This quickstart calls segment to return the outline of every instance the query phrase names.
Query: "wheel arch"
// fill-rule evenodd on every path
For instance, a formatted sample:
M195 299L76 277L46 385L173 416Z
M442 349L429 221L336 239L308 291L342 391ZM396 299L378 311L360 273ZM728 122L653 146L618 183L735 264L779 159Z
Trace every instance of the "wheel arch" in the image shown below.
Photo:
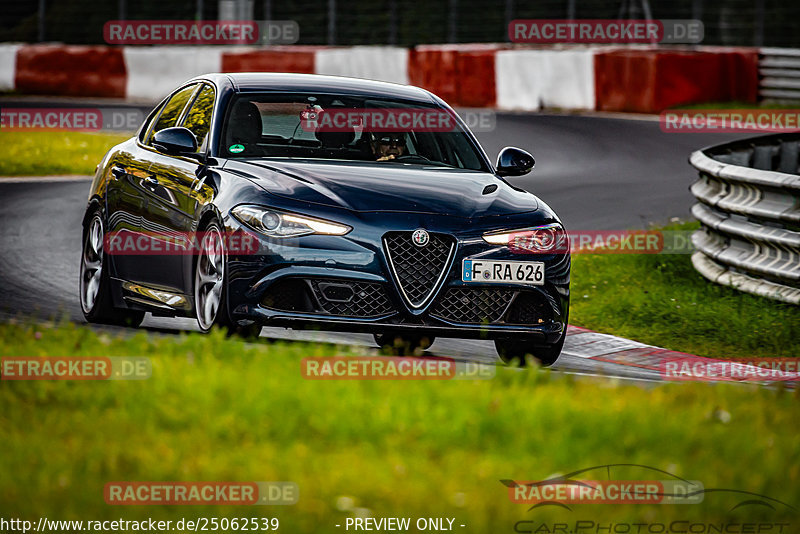
M103 207L103 200L100 196L96 195L89 200L82 221L82 230L85 234L85 232L93 214L98 210L102 211Z
M202 213L198 221L197 227L197 231L202 231L212 220L216 219L222 224L223 219L218 210L216 206L210 205Z

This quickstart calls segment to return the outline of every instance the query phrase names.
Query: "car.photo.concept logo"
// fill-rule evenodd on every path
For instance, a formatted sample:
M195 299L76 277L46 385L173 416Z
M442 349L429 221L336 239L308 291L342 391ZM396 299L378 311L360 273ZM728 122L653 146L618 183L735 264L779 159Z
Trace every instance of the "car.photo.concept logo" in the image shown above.
M508 497L512 502L527 505L527 511L533 513L545 509L554 508L577 513L578 506L603 504L618 505L702 505L710 499L723 499L730 504L730 511L745 510L755 507L772 510L795 510L794 506L773 497L741 489L709 488L702 481L685 479L659 468L637 464L605 464L591 467L537 481L525 481L506 479L500 481L506 488ZM632 522L622 521L599 521L584 517L557 522L532 519L519 520L515 523L513 531L519 533L549 533L562 532L587 534L616 533L700 534L723 533L788 533L788 523L761 521L743 522L732 518L728 521L677 520L662 522L656 520ZM640 479L614 479L612 473L623 469L627 473L638 471L647 476Z

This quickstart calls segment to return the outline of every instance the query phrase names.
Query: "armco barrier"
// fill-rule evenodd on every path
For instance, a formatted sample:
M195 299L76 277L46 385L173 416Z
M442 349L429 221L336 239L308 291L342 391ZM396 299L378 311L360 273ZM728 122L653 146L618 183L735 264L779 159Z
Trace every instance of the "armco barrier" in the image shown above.
M223 48L208 46L160 46L158 47L132 47L114 48L123 52L128 74L125 93L128 98L151 101L158 101L167 95L181 83L198 75L221 70Z
M595 65L596 110L648 113L657 113L676 106L692 103L738 101L756 102L758 82L757 69L758 55L756 49L715 49L706 51L647 49L625 49L599 51L594 55Z
M409 62L409 83L423 88L432 92L453 105L458 105L457 101L459 90L459 77L457 59L460 50L454 46L420 45L410 51Z
M595 92L594 51L589 48L578 48L561 50L539 49L498 51L496 57L496 74L497 108L509 110L538 110L542 108L579 109L595 109Z
M31 45L19 47L16 54L15 89L24 93L76 96L126 97L127 74L122 49L100 46Z
M315 55L315 74L346 76L405 84L409 84L408 69L409 50L405 48L382 46L359 46L347 48L332 48L318 50Z
M315 63L315 53L320 47L292 46L274 46L267 49L260 49L254 50L250 49L222 52L222 72L277 72L300 73L314 73Z
M717 55L720 63L719 72L719 86L716 90L722 101L740 101L754 103L758 101L758 82L759 76L758 71L759 54L756 48L704 47L703 51Z
M223 71L298 72L347 76L418 85L436 93L454 106L528 110L552 108L656 113L681 104L736 100L755 101L758 93L758 50L711 47L694 50L658 47L578 46L532 47L507 44L460 44L456 45L422 45L411 49L383 46L331 47L297 46L263 47L223 46L132 46L0 45L0 90L15 89L24 93L132 98L151 102L159 100L180 83L201 73Z
M759 55L759 97L768 99L800 100L800 49L762 48Z
M800 304L800 178L798 174L800 133L774 135L730 143L694 152L689 161L699 171L700 177L690 189L699 202L693 206L692 213L703 225L692 237L696 251L692 257L693 266L704 276L714 282L734 287L743 291L794 304Z
M458 82L458 93L455 105L470 107L494 107L496 102L495 71L495 49L483 49L463 50L459 52L456 58L457 70L459 77Z
M17 44L0 44L0 91L5 91L15 89L15 76L17 65L17 54L21 45Z
M496 102L495 79L495 53L506 45L494 44L467 44L465 45L420 45L410 50L408 68L409 83L429 90L452 105L472 107L492 107Z

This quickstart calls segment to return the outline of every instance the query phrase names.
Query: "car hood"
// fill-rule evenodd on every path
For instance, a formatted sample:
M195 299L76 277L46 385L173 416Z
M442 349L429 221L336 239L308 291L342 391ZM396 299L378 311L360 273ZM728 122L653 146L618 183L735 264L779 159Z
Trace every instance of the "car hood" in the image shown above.
M255 160L228 160L224 166L225 170L246 176L270 193L295 200L342 208L359 212L377 212L382 211L444 214L468 218L505 215L534 211L538 208L538 200L533 194L511 186L490 173L478 171L412 164L363 162L321 162L305 160L294 161L253 159Z

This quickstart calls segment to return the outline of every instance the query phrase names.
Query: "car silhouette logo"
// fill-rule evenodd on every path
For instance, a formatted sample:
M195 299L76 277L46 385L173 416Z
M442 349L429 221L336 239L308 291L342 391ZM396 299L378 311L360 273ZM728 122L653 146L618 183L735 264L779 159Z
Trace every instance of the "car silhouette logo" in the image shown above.
M427 231L423 229L418 229L413 232L411 237L412 241L416 246L421 247L425 247L429 242L429 235Z

